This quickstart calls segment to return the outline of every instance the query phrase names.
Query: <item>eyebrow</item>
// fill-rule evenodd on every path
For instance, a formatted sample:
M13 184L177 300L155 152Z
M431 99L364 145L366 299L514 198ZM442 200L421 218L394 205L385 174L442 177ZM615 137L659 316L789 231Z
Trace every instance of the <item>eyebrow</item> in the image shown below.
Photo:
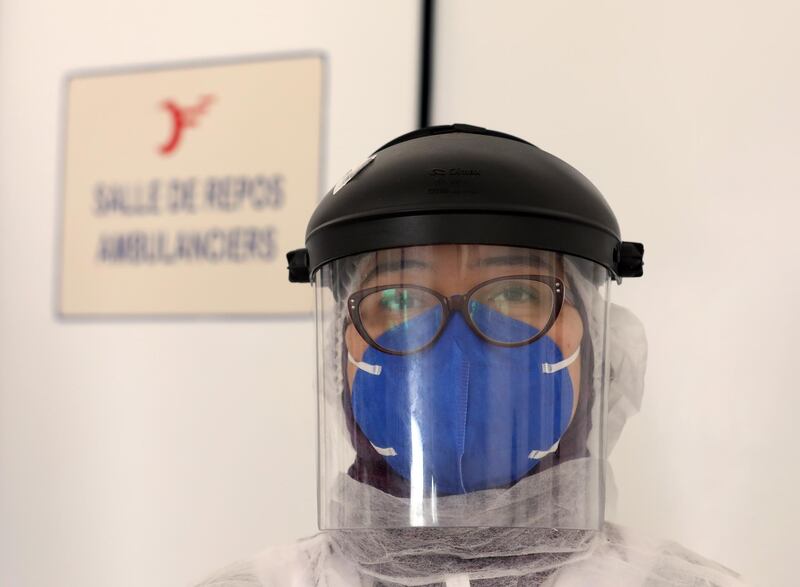
M481 258L469 264L470 267L489 266L519 266L542 267L553 270L553 265L542 258L533 254L528 254L524 255L505 255Z
M431 265L425 262L416 259L403 258L391 261L380 262L371 269L361 281L362 285L379 273L389 273L410 268L415 268L430 269Z

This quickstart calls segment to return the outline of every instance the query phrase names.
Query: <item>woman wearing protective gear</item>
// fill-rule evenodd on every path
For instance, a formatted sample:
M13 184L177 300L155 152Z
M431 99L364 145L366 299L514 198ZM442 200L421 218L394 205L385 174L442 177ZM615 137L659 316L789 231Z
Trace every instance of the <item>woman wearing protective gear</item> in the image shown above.
M604 521L607 456L628 416L639 408L647 346L640 323L628 312L608 303L609 281L642 275L642 245L621 241L615 217L599 193L583 176L562 161L513 136L461 124L418 130L388 143L350 173L325 197L310 220L305 248L289 253L290 281L311 281L315 290L318 337L319 452L319 522L322 534L230 567L204 585L391 586L397 585L494 586L518 585L597 586L684 585L740 585L735 574L676 545L647 541Z

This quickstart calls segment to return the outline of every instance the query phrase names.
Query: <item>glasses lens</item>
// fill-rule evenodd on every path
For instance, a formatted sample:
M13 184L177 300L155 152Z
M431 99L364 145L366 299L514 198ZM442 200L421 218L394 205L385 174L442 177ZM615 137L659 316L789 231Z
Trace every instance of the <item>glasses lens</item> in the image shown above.
M408 286L386 288L370 294L363 298L359 307L359 315L363 327L371 339L384 348L396 352L409 352L419 349L429 343L435 337L441 326L444 312L440 302L436 296L423 289Z
M554 310L555 302L555 294L548 284L530 279L510 278L490 282L474 292L469 301L468 308L472 321L485 336L494 341L506 344L522 343L536 336L549 322Z

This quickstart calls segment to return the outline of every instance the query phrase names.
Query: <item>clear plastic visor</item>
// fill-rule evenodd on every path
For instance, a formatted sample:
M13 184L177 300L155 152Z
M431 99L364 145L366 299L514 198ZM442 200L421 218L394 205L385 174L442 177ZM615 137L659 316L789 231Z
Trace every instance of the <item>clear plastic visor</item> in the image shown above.
M324 265L314 276L318 340L319 436L319 520L321 528L433 526L522 526L596 529L602 522L602 439L605 374L603 362L607 306L607 271L594 263L547 251L488 245L436 245L389 249L346 258Z

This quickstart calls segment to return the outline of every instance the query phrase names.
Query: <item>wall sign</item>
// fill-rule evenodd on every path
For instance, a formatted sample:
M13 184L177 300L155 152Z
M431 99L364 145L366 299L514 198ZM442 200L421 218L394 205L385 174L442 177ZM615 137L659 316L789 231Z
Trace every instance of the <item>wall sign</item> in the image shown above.
M285 252L302 244L307 223L320 195L320 164L324 63L319 54L79 74L67 80L63 190L63 216L59 312L66 316L251 315L311 312L311 289L288 283Z

